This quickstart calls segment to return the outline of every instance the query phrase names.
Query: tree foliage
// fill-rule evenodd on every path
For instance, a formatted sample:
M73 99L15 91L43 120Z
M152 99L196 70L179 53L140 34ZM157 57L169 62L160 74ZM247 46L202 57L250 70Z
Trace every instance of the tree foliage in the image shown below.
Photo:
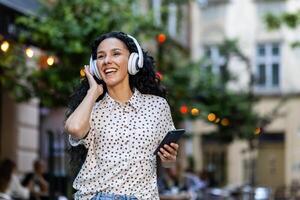
M31 91L29 87L28 86L28 78L31 70L25 65L24 64L26 59L24 55L23 56L22 46L17 45L15 48L8 48L6 53L0 53L0 86L10 92L14 98L18 101L24 101L31 97ZM11 47L14 44L10 44ZM1 37L0 40L2 39Z
M134 9L134 5L138 5L139 1L129 0L120 1L88 0L84 1L78 0L72 1L55 1L56 3L49 5L43 7L39 15L33 16L24 16L17 19L17 23L25 28L26 31L21 32L20 37L21 43L29 43L39 47L49 55L53 55L55 59L54 65L46 68L41 66L39 69L34 69L28 78L29 83L28 85L32 95L40 98L42 105L51 107L54 106L63 106L67 103L69 96L80 77L80 70L84 64L88 63L90 53L90 45L91 41L101 34L107 32L117 30L132 34L138 37L155 34L156 29L153 25L151 13L143 13L138 9Z
M254 81L251 69L251 64L249 60L239 49L237 40L225 40L219 47L221 53L224 57L225 62L219 74L212 71L212 66L208 61L208 57L203 57L200 62L194 63L188 60L181 59L176 59L179 55L175 53L181 52L180 58L184 58L184 51L175 51L174 41L166 42L164 46L162 63L163 81L169 90L169 101L173 110L173 116L176 122L180 122L185 119L193 120L196 119L201 119L209 123L214 124L217 128L215 133L210 134L210 137L217 141L224 143L229 143L235 138L247 139L249 141L255 140L255 129L264 127L269 121L265 116L261 117L253 110L253 106L257 99L253 95L252 89ZM235 81L235 75L228 69L230 61L233 57L237 57L245 64L249 77L249 86L242 91L233 91L227 86L230 82ZM213 113L215 118L209 122L207 115ZM187 112L183 114L180 110L181 106L186 106ZM193 113L192 108L198 109Z
M298 12L284 12L280 14L276 14L268 13L269 14L265 15L264 20L267 25L268 29L272 31L277 30L283 27L284 26L286 26L291 29L295 29L299 26L300 22L300 11L296 11ZM300 41L295 41L291 44L294 48L300 46Z

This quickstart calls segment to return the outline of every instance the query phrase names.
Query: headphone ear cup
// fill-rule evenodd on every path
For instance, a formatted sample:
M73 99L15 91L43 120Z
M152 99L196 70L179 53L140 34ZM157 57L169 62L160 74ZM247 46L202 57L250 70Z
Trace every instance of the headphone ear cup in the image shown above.
M99 72L98 73L97 63L96 65L96 60L93 60L92 57L91 55L89 69L91 74L94 76L95 76L100 80L102 80L102 78Z
M137 66L138 59L139 57L137 53L131 53L129 57L128 64L128 73L132 75L134 75L139 71L138 64Z
M93 61L91 56L89 64L89 70L91 74L91 75L95 75L93 64Z

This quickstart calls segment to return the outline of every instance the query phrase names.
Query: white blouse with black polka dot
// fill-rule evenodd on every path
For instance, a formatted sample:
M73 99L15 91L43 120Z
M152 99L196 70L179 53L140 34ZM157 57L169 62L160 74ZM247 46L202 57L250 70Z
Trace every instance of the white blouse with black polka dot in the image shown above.
M75 199L90 199L98 192L132 195L136 196L139 200L159 200L156 176L156 157L153 153L167 132L175 129L172 119L169 105L165 99L154 95L149 95L141 94L136 88L133 95L126 104L121 104L114 100L107 94L102 100L95 104L91 115L90 122L91 128L86 138L79 140L69 137L70 144L74 146L82 144L89 150L85 161L79 173L74 181L73 186L77 191L75 194Z

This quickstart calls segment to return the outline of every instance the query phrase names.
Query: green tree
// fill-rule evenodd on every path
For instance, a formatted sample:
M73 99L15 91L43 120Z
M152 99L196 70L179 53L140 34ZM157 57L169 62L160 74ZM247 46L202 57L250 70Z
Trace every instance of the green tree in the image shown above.
M17 23L26 29L20 33L20 42L24 44L28 43L33 44L38 47L47 52L47 55L53 55L55 59L54 65L42 70L43 66L38 69L32 69L22 79L27 81L18 90L27 95L19 95L21 100L26 99L31 96L39 97L42 105L50 107L57 106L65 106L73 89L74 85L77 85L80 75L80 69L89 62L90 48L90 44L93 39L103 33L115 30L123 31L144 39L148 36L154 37L156 29L152 21L151 12L143 13L138 9L134 9L134 5L138 5L139 1L129 0L120 1L88 0L84 1L78 0L72 1L57 1L50 5L45 4L39 14L35 16L24 16L17 19ZM12 66L16 69L25 69L24 59L18 63L15 59L8 58L15 55L20 56L15 52L5 54L8 63L1 63L1 66ZM3 67L4 75L9 72ZM6 82L10 82L6 77ZM45 65L45 63L40 64Z
M176 51L172 52L176 47L175 42L166 42L164 48L169 50L163 56L163 81L169 90L169 101L173 109L173 113L177 122L179 122L186 118L191 119L202 119L206 121L209 113L214 113L215 117L211 122L218 127L217 131L211 136L220 142L225 143L230 143L233 139L238 138L247 139L251 144L255 137L255 129L263 126L269 121L266 116L262 117L258 116L253 110L253 106L257 99L254 97L252 88L254 81L253 75L251 72L251 64L248 58L238 49L236 40L225 40L219 47L221 53L224 57L225 62L219 74L213 73L211 65L206 62L208 58L203 58L199 63L193 63L188 60L179 62L178 60L172 58L188 56L183 54L184 51ZM246 66L249 76L249 80L248 88L240 92L231 91L228 87L228 83L235 80L235 75L230 72L228 68L230 60L235 56L239 58ZM180 107L184 105L187 106L189 112L185 113L180 112ZM199 113L191 113L192 108L197 108Z
M23 51L22 47L17 45L13 48L9 47L16 44L10 43L0 36L0 40L6 41L9 46L6 52L0 53L0 89L4 88L11 93L14 98L18 101L24 101L31 97L31 91L28 85L28 77L31 70L24 65L26 57L23 55Z

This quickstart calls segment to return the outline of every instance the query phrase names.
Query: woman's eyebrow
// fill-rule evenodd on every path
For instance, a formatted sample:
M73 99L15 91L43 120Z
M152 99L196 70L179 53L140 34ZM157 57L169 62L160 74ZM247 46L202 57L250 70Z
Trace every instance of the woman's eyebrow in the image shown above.
M121 51L125 49L120 48L114 48L109 51ZM96 54L101 53L105 53L105 51L101 50L96 52L98 53Z

